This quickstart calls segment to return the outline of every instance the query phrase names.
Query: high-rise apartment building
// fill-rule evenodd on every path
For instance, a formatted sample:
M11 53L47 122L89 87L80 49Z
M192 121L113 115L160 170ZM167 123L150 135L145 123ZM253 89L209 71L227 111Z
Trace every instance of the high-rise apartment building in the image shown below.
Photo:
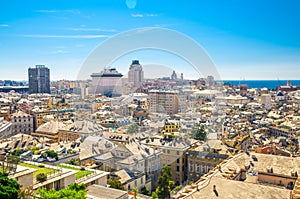
M48 68L43 65L36 65L36 67L34 68L30 68L28 69L29 87L29 93L50 93L50 72L49 68Z
M110 97L114 96L118 96L122 94L122 83L121 79L123 75L120 73L114 68L106 68L100 73L94 73L90 76L92 77L93 94L101 94Z
M207 86L210 86L208 87L213 86L214 86L215 82L214 81L214 77L210 75L208 77L207 75L206 83L207 81Z
M144 80L144 72L142 66L139 62L139 60L133 60L131 65L130 66L128 74L128 82L130 86L139 87L142 83Z
M150 111L153 112L163 113L170 114L174 114L178 113L178 106L179 108L178 101L178 91L164 90L150 90L148 94L149 94L149 99Z
M271 99L271 95L269 94L262 94L260 99L261 103L265 109L270 110L271 110L272 106Z

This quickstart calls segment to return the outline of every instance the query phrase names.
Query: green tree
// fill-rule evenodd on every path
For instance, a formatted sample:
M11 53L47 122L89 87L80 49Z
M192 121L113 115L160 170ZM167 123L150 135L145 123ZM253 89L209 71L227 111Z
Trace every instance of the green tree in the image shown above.
M204 125L199 122L197 123L195 123L192 128L190 136L195 139L198 140L202 140L202 141L206 140L207 135L207 131L206 133Z
M133 187L132 192L133 190L134 195L134 199L136 199L138 194L138 188L137 187Z
M79 185L75 183L76 184L71 184L68 188L62 189L58 191L54 189L48 190L43 188L38 190L37 193L38 196L43 199L57 199L61 198L68 199L80 199L87 198L86 187L85 185Z
M81 191L83 190L84 192L86 189L86 185L82 184L72 183L74 184L71 184L68 188L72 190Z
M153 193L152 191L152 199L158 199L158 196L155 190Z
M158 186L156 190L157 195L159 199L166 199L170 198L171 188L174 184L174 181L172 181L172 175L170 166L164 166L162 170L162 174L159 178L158 182Z
M69 164L73 165L77 165L77 163L75 159L73 157L69 162Z
M15 149L15 150L11 152L11 155L16 156L20 156L23 151L19 149Z
M32 146L34 147L30 147L32 148L30 149L34 155L37 155L41 153L39 150L39 147L35 146Z
M18 197L18 190L20 189L21 185L16 181L7 177L7 174L0 172L0 198L10 199L17 199Z
M58 156L57 152L56 152L53 150L47 150L47 152L46 150L44 154L47 154L48 157L55 158L57 160L58 160Z
M36 176L36 180L40 182L43 182L47 180L47 177L45 173L40 173Z
M20 158L17 156L11 155L7 157L7 163L11 164L15 164L16 165L20 162Z
M130 125L129 124L127 131L129 134L133 134L138 133L139 129L139 125L135 123L134 123Z
M174 194L175 194L183 188L183 187L184 186L180 185L178 186L177 186L173 189L171 193Z
M145 186L141 188L141 194L146 195L148 195L149 197L150 193L148 189L147 191L147 188Z
M120 190L124 190L124 187L123 186L119 180L109 179L107 181L108 186L109 184L111 188L120 189Z

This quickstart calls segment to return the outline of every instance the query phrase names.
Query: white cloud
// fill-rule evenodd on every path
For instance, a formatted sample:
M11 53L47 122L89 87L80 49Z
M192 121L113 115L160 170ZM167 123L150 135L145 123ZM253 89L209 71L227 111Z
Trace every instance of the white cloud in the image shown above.
M146 14L147 17L155 17L159 15L156 14Z
M55 54L61 54L70 53L68 51L62 50L57 50L50 53Z
M36 34L32 35L22 35L23 37L40 38L57 38L74 39L86 39L103 38L107 38L111 36L107 35L45 35Z
M62 12L74 14L81 14L80 10L75 9L73 10L37 10L34 12L45 13L62 13Z
M179 25L181 24L154 24L154 27L164 28L174 26Z
M139 18L144 17L155 17L159 15L157 14L149 13L147 14L137 13L135 14L131 14L132 17L141 17Z
M9 27L9 25L7 24L0 24L0 27Z
M63 12L66 12L74 14L81 14L80 10L63 10Z
M131 14L132 17L144 17L144 15L142 14Z
M67 30L78 31L91 31L106 32L116 32L116 30L114 29L108 29L94 28L87 28L81 27L83 28L67 28Z

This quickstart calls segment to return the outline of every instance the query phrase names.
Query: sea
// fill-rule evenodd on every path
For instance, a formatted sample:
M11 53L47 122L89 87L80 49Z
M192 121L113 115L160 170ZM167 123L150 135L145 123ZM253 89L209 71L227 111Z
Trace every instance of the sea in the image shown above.
M242 84L247 84L248 86L248 88L268 88L269 90L273 89L277 89L278 86L282 86L286 85L288 80L222 80L223 83L227 83L233 85L238 86ZM289 80L292 86L300 86L300 80Z

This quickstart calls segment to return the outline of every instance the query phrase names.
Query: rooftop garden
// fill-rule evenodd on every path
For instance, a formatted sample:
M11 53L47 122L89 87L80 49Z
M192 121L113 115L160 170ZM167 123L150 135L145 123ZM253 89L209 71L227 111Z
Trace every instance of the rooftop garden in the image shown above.
M38 165L36 165L25 163L21 163L18 165L27 167L36 169L38 170L34 172L33 175L33 176L35 180L36 176L42 173L47 174L45 175L50 175L55 173L59 171L59 170L54 169L46 167L42 164Z
M86 170L83 168L80 169L75 167L63 165L56 165L59 167L67 169L79 171L75 174L75 179L77 180L93 173L92 171L88 170Z

